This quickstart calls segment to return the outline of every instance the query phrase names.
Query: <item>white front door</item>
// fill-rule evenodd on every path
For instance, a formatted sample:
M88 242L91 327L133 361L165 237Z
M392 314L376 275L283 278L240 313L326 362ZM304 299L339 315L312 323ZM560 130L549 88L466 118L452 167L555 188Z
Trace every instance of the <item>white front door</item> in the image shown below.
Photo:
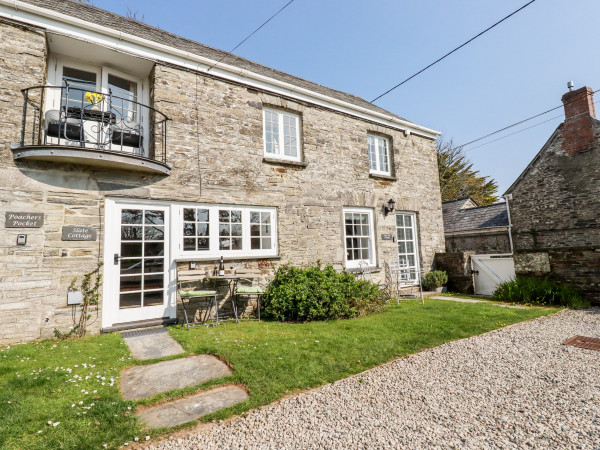
M169 254L169 207L150 203L144 204L118 203L107 199L106 209L107 213L105 243L105 270L103 328L121 323L175 316L174 308L170 305L168 292L170 259Z

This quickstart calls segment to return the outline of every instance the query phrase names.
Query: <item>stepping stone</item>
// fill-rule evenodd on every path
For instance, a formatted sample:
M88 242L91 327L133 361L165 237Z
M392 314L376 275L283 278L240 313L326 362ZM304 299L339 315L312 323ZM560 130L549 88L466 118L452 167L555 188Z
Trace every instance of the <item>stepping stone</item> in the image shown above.
M205 415L227 407L229 407L248 399L248 394L244 389L238 386L225 386L212 389L193 396L157 406L142 411L138 416L151 428L174 426L190 421L195 420Z
M210 355L198 355L181 359L166 361L148 365L132 367L123 371L121 375L121 389L125 400L137 400L149 397L159 393L174 389L197 385L210 380L227 376L232 373L225 363Z
M127 332L123 332L122 336L125 342L129 347L134 359L143 360L159 358L183 353L184 351L180 344L170 337L166 328L162 327L143 330L139 330Z

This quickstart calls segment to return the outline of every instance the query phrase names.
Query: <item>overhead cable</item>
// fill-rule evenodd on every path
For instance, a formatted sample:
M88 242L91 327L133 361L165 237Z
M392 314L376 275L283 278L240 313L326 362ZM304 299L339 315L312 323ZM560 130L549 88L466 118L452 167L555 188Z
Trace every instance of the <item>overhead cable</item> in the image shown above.
M413 78L422 73L428 69L452 54L476 39L487 32L517 13L524 9L536 0L532 0L527 3L491 26L486 29L446 54L427 66L396 85L382 94L370 101L371 104L404 84Z
M274 18L291 4L295 0L290 0L281 8L268 19L257 28L234 47L227 53L226 53L216 62L207 69L207 72L220 63L227 55L232 53L245 42L262 28Z

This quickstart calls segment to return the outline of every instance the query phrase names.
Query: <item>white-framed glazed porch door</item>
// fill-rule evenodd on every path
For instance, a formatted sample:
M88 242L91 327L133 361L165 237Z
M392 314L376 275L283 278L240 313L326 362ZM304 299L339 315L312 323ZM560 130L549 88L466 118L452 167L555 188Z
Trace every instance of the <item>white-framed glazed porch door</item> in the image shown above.
M106 200L105 273L103 327L107 328L116 324L169 317L174 316L175 311L169 301L169 271L170 267L169 244L169 206L140 202L136 204Z

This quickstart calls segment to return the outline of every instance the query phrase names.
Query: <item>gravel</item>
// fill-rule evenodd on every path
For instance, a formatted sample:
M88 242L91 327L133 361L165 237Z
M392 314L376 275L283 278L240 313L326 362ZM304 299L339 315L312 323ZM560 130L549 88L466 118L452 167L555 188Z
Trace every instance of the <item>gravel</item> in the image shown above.
M154 444L153 449L195 448L332 448L562 448L600 449L600 352L560 345L573 334L600 338L600 308L582 311L564 311L554 315L510 326L482 335L453 342L400 359L357 375L289 398L200 432L196 431L184 438L171 438Z

